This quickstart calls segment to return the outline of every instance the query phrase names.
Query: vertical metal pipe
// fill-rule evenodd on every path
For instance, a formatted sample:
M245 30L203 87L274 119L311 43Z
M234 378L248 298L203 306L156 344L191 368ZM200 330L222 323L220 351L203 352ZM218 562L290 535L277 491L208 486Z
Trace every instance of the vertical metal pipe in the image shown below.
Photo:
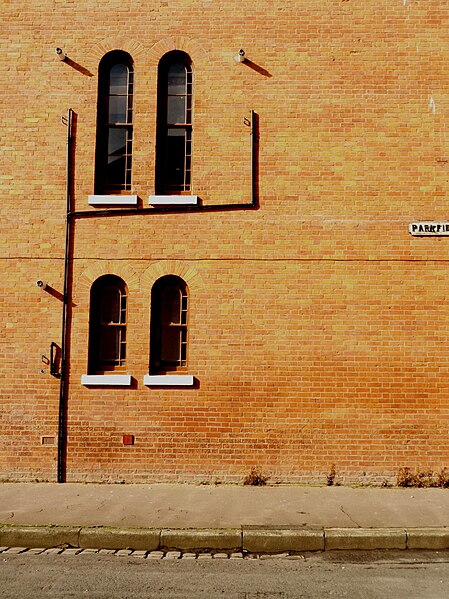
M251 205L256 207L257 197L256 187L257 185L257 147L256 149L257 135L256 133L257 129L257 124L256 122L257 116L254 110L251 110L251 128L250 132L251 140Z
M67 338L68 285L69 262L70 252L70 224L71 202L72 155L72 122L73 110L70 108L67 113L67 119L66 123L67 129L66 177L66 218L64 269L63 296L62 325L61 350L61 367L59 405L58 436L58 446L57 479L58 483L65 482L66 425L66 401L67 375L66 362Z

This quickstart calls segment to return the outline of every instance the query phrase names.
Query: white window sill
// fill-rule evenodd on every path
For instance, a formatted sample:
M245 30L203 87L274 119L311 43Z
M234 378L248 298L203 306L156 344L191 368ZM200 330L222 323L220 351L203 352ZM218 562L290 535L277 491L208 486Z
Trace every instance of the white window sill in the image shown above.
M81 384L87 386L131 386L131 375L124 374L122 375L89 375L83 374L81 377Z
M194 205L198 204L198 195L151 195L148 199L149 204L154 206L161 205Z
M149 386L193 386L194 382L194 377L191 375L144 375L144 385Z
M88 201L89 205L97 206L100 205L137 205L138 197L137 195L88 195Z

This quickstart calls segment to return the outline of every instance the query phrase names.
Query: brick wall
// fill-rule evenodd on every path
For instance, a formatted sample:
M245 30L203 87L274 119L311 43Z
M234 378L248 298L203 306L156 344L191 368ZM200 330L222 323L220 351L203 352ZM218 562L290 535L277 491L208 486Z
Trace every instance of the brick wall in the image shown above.
M66 193L66 127L60 120L70 107L76 112L73 211L91 211L91 216L72 219L69 282L69 355L67 389L67 481L240 481L255 466L278 481L324 481L333 464L341 480L375 482L394 478L400 467L440 469L449 465L448 332L447 282L449 278L447 238L409 236L408 224L415 220L447 220L449 87L447 30L449 2L433 0L386 0L365 4L348 1L260 1L252 4L223 0L178 0L155 4L139 1L4 1L1 52L3 154L1 173L2 354L0 404L0 477L12 479L56 480L59 381L49 375L49 345L61 341ZM164 53L177 48L193 58L194 94L192 192L215 211L96 216L86 199L94 190L94 171L98 64L104 54L115 49L126 50L134 59L135 77L133 190L143 208L154 189L157 65ZM188 372L197 378L194 388L147 388L142 379L148 372L151 285L163 274L180 275L189 285L190 303ZM131 388L94 388L81 385L81 375L87 373L90 286L100 275L110 273L122 277L129 287L128 352L126 370L134 378ZM259 115L258 166L258 210L228 210L225 205L251 202L251 137L247 122L252 109ZM70 61L58 61L54 48L63 47ZM248 61L239 65L233 58L244 47ZM135 435L135 445L123 446L122 435ZM44 292L34 285L39 277L50 283ZM42 445L42 436L55 436L55 445Z

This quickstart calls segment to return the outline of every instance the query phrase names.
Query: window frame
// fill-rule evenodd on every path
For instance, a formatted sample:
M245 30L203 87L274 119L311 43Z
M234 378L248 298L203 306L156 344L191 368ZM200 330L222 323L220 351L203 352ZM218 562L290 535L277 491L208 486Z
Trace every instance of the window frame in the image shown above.
M115 275L103 275L94 282L91 288L90 298L89 329L89 347L88 370L89 375L96 375L114 372L124 372L126 367L127 349L128 289L126 284L121 278ZM113 308L111 304L105 307L107 296L111 291L116 292L119 298L117 311L119 318L118 322L104 322L104 314L112 314ZM108 349L108 338L114 341L112 331L116 332L117 337L115 341L117 352L115 357L109 358L103 355L103 351Z
M150 337L150 356L149 371L151 375L163 375L169 373L187 373L188 361L189 335L189 309L190 297L187 284L183 279L175 275L165 275L156 281L153 286L151 292ZM170 289L180 293L179 310L179 322L168 322L167 315L170 311L167 294ZM163 358L176 348L178 355L178 360L168 360ZM177 346L175 339L178 332Z
M193 71L191 58L184 52L176 50L164 55L159 62L158 71L157 104L156 157L155 192L157 196L183 195L190 194L192 186L192 157L193 117ZM178 183L174 181L177 165L169 156L171 140L172 149L177 150L173 138L177 137L184 137L183 164ZM170 94L170 72L177 66L181 66L185 72L184 85L185 93L174 93L174 84ZM170 121L170 98L184 99L184 122Z
M119 50L114 50L105 55L100 62L99 66L98 87L97 114L96 156L95 165L95 195L103 194L110 195L128 194L132 188L132 161L134 129L133 125L134 83L134 64L131 56L126 52ZM111 176L111 171L108 166L110 159L114 154L110 150L111 131L122 132L124 135L124 152L117 154L124 162L121 182L115 182ZM127 69L125 93L112 93L111 77L112 69L122 64ZM110 120L111 108L111 98L125 98L125 119L121 121Z

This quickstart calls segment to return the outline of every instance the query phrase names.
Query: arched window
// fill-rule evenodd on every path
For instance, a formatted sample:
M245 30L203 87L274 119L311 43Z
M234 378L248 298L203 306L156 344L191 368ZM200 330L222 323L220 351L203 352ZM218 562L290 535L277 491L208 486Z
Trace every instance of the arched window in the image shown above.
M169 275L161 278L153 285L151 300L151 321L150 332L151 336L150 351L150 372L154 374L186 369L187 361L187 337L188 315L188 293L186 283L177 276Z
M95 184L95 194L118 194L122 192L131 190L133 130L133 64L130 55L121 51L113 51L104 56L100 63L99 69L96 161Z
M179 194L190 191L191 187L192 129L192 82L193 76L190 59L187 54L179 51L174 51L165 55L159 63L158 78L158 108L156 152L156 194Z
M95 281L91 289L89 352L89 374L100 374L105 371L119 370L125 366L126 356L127 295L127 289L123 280L114 275L105 275Z

